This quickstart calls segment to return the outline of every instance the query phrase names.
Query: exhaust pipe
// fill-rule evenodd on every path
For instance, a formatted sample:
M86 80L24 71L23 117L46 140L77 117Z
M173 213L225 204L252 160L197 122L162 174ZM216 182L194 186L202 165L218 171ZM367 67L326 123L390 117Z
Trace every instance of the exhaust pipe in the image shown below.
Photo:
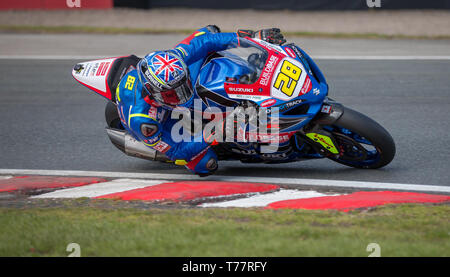
M124 130L120 130L106 127L106 131L109 138L113 145L126 154L126 155L148 160L157 161L171 161L168 157L161 153L155 150L150 148L142 143L133 138L128 132Z

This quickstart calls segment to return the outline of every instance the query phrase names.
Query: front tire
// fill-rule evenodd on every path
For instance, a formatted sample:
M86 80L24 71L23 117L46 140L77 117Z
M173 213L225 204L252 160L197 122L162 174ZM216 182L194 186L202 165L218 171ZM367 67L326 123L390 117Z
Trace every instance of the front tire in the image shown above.
M349 108L344 107L343 115L331 126L324 126L324 128L332 133L338 144L340 149L340 156L333 156L329 158L339 163L356 168L373 169L380 168L390 163L393 159L395 155L396 149L394 141L389 132L372 119L363 114Z

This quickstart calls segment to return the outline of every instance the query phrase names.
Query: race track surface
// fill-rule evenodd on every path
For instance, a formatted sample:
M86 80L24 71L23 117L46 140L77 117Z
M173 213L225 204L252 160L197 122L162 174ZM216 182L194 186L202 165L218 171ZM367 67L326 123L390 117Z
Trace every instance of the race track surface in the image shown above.
M450 140L448 113L450 109L450 60L342 60L322 59L316 61L326 76L330 87L330 96L336 100L375 119L391 133L397 145L397 155L391 164L381 170L360 170L347 167L325 159L277 165L245 164L238 162L221 162L217 175L282 177L422 184L450 186L449 144ZM104 110L106 100L78 84L71 76L71 67L81 60L0 59L0 108L1 144L0 168L21 169L96 170L100 171L149 172L181 174L188 173L184 167L157 162L151 162L126 156L116 149L109 141L105 133Z

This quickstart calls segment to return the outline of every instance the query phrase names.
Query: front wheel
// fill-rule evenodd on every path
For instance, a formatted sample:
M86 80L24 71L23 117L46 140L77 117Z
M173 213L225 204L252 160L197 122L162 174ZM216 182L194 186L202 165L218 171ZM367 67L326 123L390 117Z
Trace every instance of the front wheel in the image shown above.
M396 150L394 141L390 134L380 125L370 118L356 111L345 107L343 114L333 125L323 126L324 129L331 132L337 143L340 151L339 155L328 157L338 163L357 168L373 169L380 168L390 163L394 158Z

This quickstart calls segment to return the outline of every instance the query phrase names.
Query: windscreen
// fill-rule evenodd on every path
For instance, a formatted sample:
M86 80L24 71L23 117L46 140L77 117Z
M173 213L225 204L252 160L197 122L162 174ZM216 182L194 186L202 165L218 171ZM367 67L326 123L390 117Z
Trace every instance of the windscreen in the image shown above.
M239 65L247 67L249 73L241 76L236 76L236 83L245 84L252 84L256 82L259 78L267 60L268 54L266 50L255 43L249 40L240 38L239 45L233 45L227 50L219 52L223 56L232 60Z

